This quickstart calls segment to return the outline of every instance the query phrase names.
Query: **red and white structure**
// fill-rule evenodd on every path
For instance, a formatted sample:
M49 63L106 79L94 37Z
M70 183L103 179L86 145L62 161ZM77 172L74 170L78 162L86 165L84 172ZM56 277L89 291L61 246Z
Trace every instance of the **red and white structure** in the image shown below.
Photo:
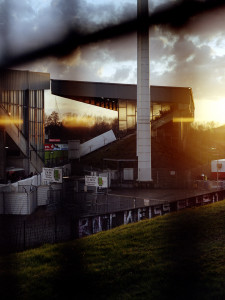
M225 180L225 159L220 159L216 160L212 160L211 163L211 179L216 179L214 180L221 179Z

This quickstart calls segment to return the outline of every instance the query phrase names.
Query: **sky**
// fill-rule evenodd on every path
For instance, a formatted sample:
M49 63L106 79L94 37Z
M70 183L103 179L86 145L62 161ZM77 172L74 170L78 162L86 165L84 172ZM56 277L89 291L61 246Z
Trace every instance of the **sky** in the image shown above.
M186 26L176 30L172 29L167 26L153 26L150 30L150 85L177 86L183 86L192 88L195 105L195 122L206 122L213 121L219 124L225 123L225 70L224 66L225 54L225 10L221 9L199 16L192 17ZM8 53L12 54L34 49L49 42L59 39L67 32L70 26L74 26L80 30L90 32L111 24L116 24L125 19L136 16L137 4L136 0L16 0L0 0L0 56L1 60ZM44 59L18 66L17 68L50 73L51 79L77 80L86 81L124 83L137 84L137 47L136 34L132 34L123 38L112 40L108 39L100 43L78 48L69 56L61 58L53 58L49 57ZM107 115L106 110L64 99L52 95L47 90L45 106L47 115L56 110L62 115L67 112L82 113L93 113L97 115ZM176 2L176 0L149 0L150 13L166 2ZM111 112L111 116L116 116L115 112Z

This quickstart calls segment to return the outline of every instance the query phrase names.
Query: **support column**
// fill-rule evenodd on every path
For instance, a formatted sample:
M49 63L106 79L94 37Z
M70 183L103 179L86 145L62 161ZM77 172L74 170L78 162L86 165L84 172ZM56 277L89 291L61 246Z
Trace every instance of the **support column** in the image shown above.
M137 10L138 20L137 45L137 145L138 167L138 182L152 182L151 161L151 139L150 116L150 97L149 54L149 28L147 20L148 18L148 0L138 0L138 6Z
M29 91L28 88L25 92L25 97L24 101L25 101L23 109L24 109L23 113L24 117L24 133L26 141L26 157L24 165L25 173L28 176L30 173L30 141L29 124Z

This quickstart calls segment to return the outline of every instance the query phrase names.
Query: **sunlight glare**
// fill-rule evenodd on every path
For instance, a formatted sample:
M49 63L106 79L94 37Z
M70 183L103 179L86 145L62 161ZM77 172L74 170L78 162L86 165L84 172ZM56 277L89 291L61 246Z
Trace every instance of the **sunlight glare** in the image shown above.
M224 124L225 124L225 98L221 98L217 100L207 100L195 101L195 121L200 122L209 122L213 121L216 125L220 126Z
M80 127L90 127L94 125L95 123L95 118L90 116L66 116L62 121L63 126L68 127L73 127L71 128Z
M0 118L0 126L8 125L13 124L18 125L23 123L23 120L18 118L9 118L2 116Z

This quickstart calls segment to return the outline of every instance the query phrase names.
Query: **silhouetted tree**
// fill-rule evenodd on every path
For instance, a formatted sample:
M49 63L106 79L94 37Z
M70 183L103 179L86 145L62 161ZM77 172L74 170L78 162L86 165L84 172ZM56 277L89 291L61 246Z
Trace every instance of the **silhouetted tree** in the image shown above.
M64 141L72 139L79 139L82 143L103 133L111 129L118 130L117 119L105 119L101 117L96 117L88 115L83 116L83 121L82 117L77 115L73 113L67 113L64 120L62 121L59 120L59 116L57 112L53 111L50 116L45 116L45 131L49 138L59 138ZM68 122L70 124L68 127Z
M45 120L45 127L53 125L53 126L57 126L61 125L60 119L59 118L59 114L55 111L54 111L50 114L52 115L47 116Z

